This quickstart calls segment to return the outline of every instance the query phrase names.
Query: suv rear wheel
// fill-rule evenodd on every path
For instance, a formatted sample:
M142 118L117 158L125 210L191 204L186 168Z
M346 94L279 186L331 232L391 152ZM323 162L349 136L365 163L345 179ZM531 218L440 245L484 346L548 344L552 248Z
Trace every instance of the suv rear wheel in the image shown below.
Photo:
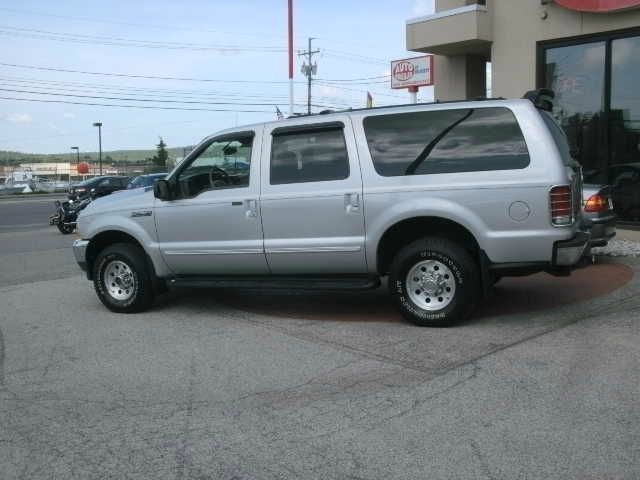
M480 289L480 279L477 265L472 256L463 248L454 242L442 238L428 237L414 242L399 251L392 264L389 279L390 292L400 311L407 320L419 326L446 327L466 319L471 315L478 301Z
M99 253L94 263L93 272L94 286L98 296L102 302L109 310L119 313L132 313L144 311L152 305L154 298L152 277L146 261L145 253L140 247L127 243L117 243L107 247Z

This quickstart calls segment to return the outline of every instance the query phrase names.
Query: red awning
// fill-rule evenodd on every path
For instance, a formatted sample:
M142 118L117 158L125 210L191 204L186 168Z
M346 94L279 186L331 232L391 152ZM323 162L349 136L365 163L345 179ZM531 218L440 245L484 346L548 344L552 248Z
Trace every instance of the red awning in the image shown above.
M640 0L555 0L556 3L566 8L578 11L600 13L620 11L621 10L640 7Z

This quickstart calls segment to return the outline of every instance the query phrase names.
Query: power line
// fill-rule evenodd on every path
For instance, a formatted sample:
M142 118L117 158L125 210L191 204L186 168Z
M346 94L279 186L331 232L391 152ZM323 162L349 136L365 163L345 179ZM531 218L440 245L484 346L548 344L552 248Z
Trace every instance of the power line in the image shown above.
M151 97L153 101L158 97L165 99L173 99L177 103L189 103L182 97L186 97L190 100L199 100L203 103L212 100L228 100L236 104L242 104L237 100L257 99L261 105L269 105L283 103L289 98L284 95L248 95L242 92L222 92L212 93L205 91L193 91L137 88L133 87L115 87L111 85L85 83L81 82L65 82L35 79L14 78L10 77L7 79L0 76L0 86L17 88L35 88L39 90L47 89L46 92L36 92L44 94L54 91L65 93L75 93L79 92L92 93L123 94L136 96L136 101L140 100L138 96ZM312 105L318 108L347 108L352 105L343 100L322 95L318 97L319 103ZM303 105L299 101L295 105Z
M368 91L376 95L396 98L405 98L402 96L397 94L387 93L371 90L356 89L335 84L326 83L320 80L316 80L316 84L339 90L354 92L365 93Z
M144 105L131 105L111 104L87 102L79 102L60 100L21 98L0 96L0 100L24 101L28 102L45 103L54 103L80 105L128 108L144 109L165 110L192 111L221 112L227 112L232 113L236 112L241 113L266 113L273 114L273 110L254 110L222 109L193 108L181 107L168 107Z
M326 79L318 78L317 81L323 81L333 83L341 83L358 82L362 82L368 80L390 79L391 75L379 75L381 76L366 77L362 78L342 79Z
M93 99L104 100L129 101L151 103L191 104L202 105L228 105L251 106L272 106L271 102L267 103L233 102L210 102L204 101L182 100L157 99L122 97L113 97L75 94L66 93L41 92L30 90L14 89L0 88L0 91L15 93L22 93L42 95ZM328 105L319 105L315 104L311 106L322 108L328 108Z
M274 46L253 46L202 44L144 40L140 40L118 37L98 36L64 33L35 29L15 27L0 25L0 34L17 36L29 38L50 40L95 45L122 46L148 48L205 51L233 52L234 53L246 51L269 52L279 53L287 50L283 48Z
M179 77L159 76L104 72L97 72L48 67L28 65L16 64L0 62L0 66L5 66L18 68L66 73L75 73L89 75L117 77L143 79L179 81L203 82L224 83L247 84L289 84L288 81L251 80L234 80L212 79L199 78Z
M281 39L285 38L285 35L278 36L269 34L262 32L249 33L245 32L230 32L218 30L204 29L171 25L164 25L146 24L105 19L88 17L81 17L64 15L41 12L28 11L24 11L8 8L0 7L0 11L3 11L21 15L31 15L57 18L69 20L127 26L141 27L146 28L159 29L165 31L169 30L182 31L213 33L226 35L251 37L264 39L265 37Z
M163 94L176 94L188 96L194 95L201 96L240 96L244 98L250 97L263 98L265 95L255 95L247 94L241 91L220 91L216 90L214 94L207 90L189 90L175 89L153 88L122 86L117 86L106 84L100 84L81 82L50 80L44 80L35 78L15 77L0 77L0 81L30 84L43 85L66 86L75 88L78 87L86 87L119 91L148 92ZM269 95L269 98L279 97L277 95ZM282 95L282 99L289 98Z

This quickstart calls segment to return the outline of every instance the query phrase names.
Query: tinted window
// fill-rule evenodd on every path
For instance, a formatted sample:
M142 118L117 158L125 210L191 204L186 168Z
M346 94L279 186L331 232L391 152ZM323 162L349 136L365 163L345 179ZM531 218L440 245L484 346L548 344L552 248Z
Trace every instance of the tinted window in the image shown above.
M339 180L349 178L349 162L343 132L341 128L336 129L286 133L274 135L273 139L271 157L270 180L271 185L311 182Z
M568 142L568 138L551 114L545 111L541 111L542 118L547 126L561 155L565 165L570 165L572 162L571 151Z
M607 122L604 116L605 110L605 65L606 45L604 41L586 44L547 48L544 57L545 87L552 89L555 93L553 114L565 132L572 150L585 169L602 169L606 164L607 151L606 146Z
M505 108L478 108L371 116L364 120L365 133L376 171L382 176L395 176L517 169L525 168L529 163L529 156L522 133L512 112Z
M183 197L193 197L206 190L213 190L217 189L247 187L249 183L250 166L253 138L252 136L238 136L237 138L227 137L223 139L213 141L192 160L189 165L180 172L178 178L179 195Z

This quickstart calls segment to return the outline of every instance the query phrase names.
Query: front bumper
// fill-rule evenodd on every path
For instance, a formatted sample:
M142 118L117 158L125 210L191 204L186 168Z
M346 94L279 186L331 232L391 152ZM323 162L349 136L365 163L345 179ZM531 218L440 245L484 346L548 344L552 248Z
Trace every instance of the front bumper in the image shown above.
M89 244L89 240L78 239L74 241L72 246L74 254L76 261L82 270L86 272L87 270L86 251Z
M572 239L554 242L553 251L553 266L564 267L572 266L578 263L584 255L589 254L588 250L590 247L590 234L586 232L578 231Z

